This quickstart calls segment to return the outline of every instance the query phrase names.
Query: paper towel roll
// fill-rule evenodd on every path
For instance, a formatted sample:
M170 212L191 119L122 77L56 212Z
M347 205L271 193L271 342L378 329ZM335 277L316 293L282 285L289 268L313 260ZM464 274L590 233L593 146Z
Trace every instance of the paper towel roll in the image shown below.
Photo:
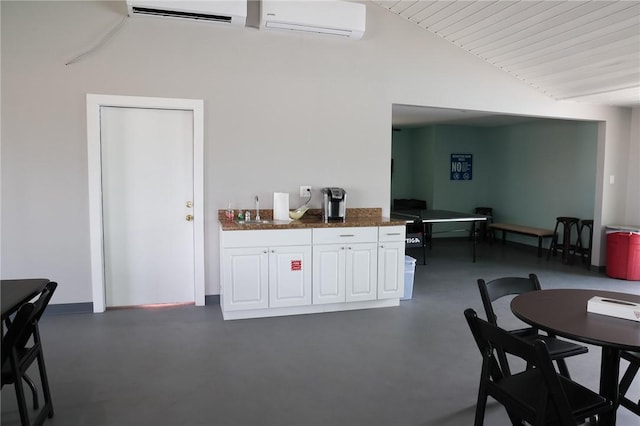
M274 220L284 220L289 221L289 193L284 193L274 192L273 212L273 216Z

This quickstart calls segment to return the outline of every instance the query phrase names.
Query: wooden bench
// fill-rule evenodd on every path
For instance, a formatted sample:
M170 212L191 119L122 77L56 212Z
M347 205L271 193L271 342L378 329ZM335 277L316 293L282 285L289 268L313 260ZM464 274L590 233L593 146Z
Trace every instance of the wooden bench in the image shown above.
M552 238L554 235L554 231L552 230L538 228L519 225L502 223L493 223L489 225L489 230L495 230L502 231L502 242L505 243L507 233L513 233L521 235L537 237L538 239L538 257L542 257L542 244L543 238Z

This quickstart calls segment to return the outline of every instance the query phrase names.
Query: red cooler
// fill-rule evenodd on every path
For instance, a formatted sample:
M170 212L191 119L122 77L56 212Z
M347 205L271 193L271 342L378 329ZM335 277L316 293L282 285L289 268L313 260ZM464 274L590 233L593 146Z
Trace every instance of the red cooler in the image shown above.
M606 271L607 275L613 278L617 278L629 280L640 280L640 228L625 226L612 226L607 228L607 258Z

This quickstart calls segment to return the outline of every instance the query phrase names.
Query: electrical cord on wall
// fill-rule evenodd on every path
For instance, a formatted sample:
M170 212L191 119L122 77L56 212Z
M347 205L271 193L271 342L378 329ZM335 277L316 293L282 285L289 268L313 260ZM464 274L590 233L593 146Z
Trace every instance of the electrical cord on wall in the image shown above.
M65 62L65 66L67 66L77 62L84 57L96 51L103 46L114 36L119 32L127 20L128 20L129 16L127 15L113 28L106 34L93 46L84 52L78 55L66 63Z

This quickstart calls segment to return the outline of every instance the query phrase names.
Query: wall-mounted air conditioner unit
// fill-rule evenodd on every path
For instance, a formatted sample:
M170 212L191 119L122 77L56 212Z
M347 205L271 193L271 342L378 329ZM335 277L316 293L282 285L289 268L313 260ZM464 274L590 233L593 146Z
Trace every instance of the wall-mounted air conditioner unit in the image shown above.
M366 6L360 3L332 0L305 1L277 0L261 0L260 29L275 29L324 34L345 37L355 39L360 39L364 33L366 20Z
M129 16L150 16L186 19L208 22L222 23L237 26L244 26L246 21L247 11L247 0L210 0L206 1L176 0L126 0Z

